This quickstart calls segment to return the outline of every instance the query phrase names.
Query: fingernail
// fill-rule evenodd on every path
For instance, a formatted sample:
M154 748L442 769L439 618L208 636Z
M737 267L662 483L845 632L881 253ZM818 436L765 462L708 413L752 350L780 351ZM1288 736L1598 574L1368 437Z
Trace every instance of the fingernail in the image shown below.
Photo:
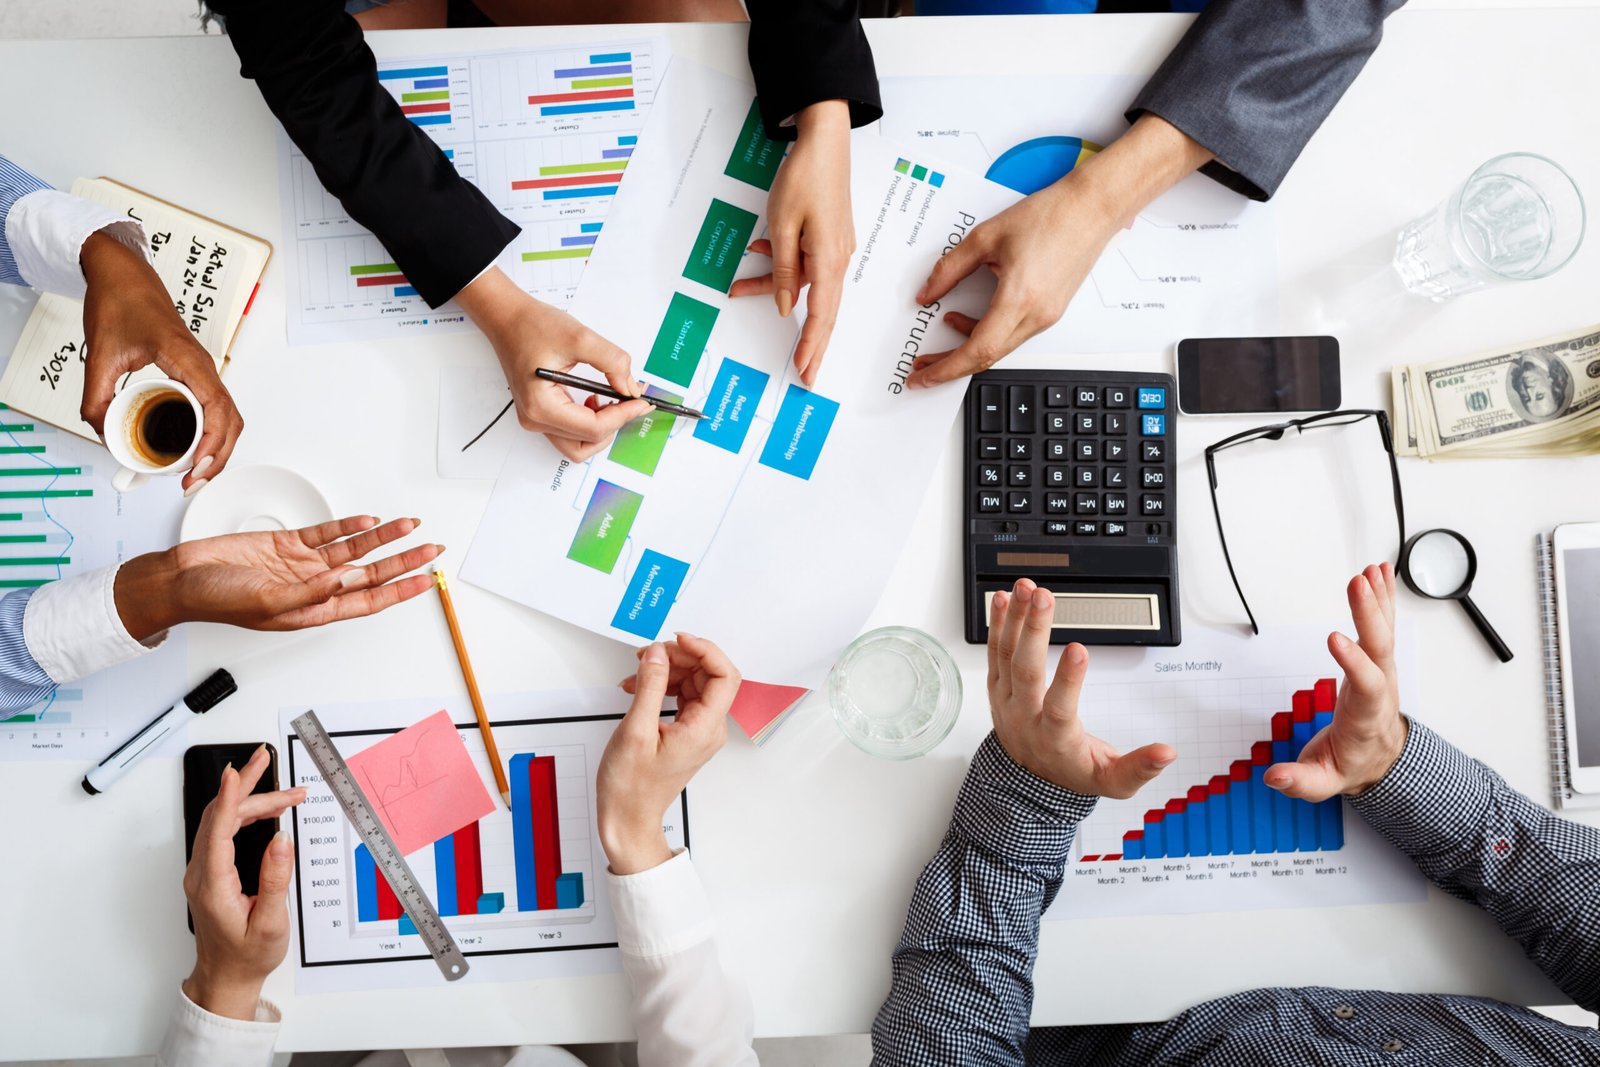
M680 641L685 638L696 639L695 635L682 631L678 631L674 634Z
M664 647L659 643L652 643L643 650L642 661L646 663L664 664L668 662Z
M365 572L363 568L352 568L342 573L339 578L341 586L345 588L350 588L357 584L364 578Z
M1066 651L1069 661L1074 664L1081 664L1087 661L1088 655L1086 648L1075 642L1067 647Z
M786 290L779 290L776 296L780 316L785 317L789 316L793 307L793 296Z
M1344 650L1348 648L1350 644L1349 640L1341 633L1335 632L1333 636L1334 643L1339 649Z
M1175 762L1176 755L1168 757L1158 758L1153 761L1156 768L1164 768Z
M183 494L186 498L192 496L208 483L209 479L201 479L191 484L190 487L185 490Z
M413 517L411 520L415 527L419 527L423 521L418 517Z
M1291 777L1287 772L1269 772L1264 777L1264 781L1268 786L1281 789L1290 783Z
M192 473L197 475L201 474L212 465L214 457L207 455L200 459L192 468Z
M274 859L281 860L287 858L289 846L289 839L286 831L280 830L274 836L269 846L269 852Z
M1035 610L1043 610L1052 607L1054 602L1054 598L1048 591L1041 588L1035 590L1032 600L1032 605Z
M433 546L438 554L440 555L444 554L445 550L446 550L444 545L435 543Z

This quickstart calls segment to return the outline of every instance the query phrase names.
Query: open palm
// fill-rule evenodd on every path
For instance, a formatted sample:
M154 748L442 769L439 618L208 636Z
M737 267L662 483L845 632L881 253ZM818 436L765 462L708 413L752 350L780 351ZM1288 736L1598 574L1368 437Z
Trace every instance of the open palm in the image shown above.
M408 518L381 524L370 516L353 516L298 530L234 534L181 543L173 550L177 561L176 593L188 620L225 623L260 630L294 630L372 614L424 592L432 582L428 575L401 576L435 559L443 549L437 545L422 545L363 566L355 563L371 552L413 532L419 521Z

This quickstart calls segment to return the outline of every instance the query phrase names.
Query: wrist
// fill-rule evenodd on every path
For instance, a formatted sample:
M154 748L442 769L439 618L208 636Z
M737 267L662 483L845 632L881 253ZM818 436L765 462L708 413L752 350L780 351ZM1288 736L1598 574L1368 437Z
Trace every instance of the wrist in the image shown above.
M1373 772L1347 790L1346 795L1353 797L1361 795L1387 778L1403 754L1409 739L1410 731L1409 719L1403 714L1396 716L1396 720L1389 729L1384 732L1383 738L1379 743L1380 757L1374 761Z
M511 322L531 304L539 303L520 290L497 266L491 266L466 286L453 298L499 351L501 339L511 328Z
M181 986L186 997L198 1007L214 1015L244 1021L253 1021L256 1017L262 986L262 980L220 979L210 975L198 964Z
M602 812L599 820L601 841L612 873L619 875L635 874L655 867L671 858L672 852L662 828L659 816L647 820L637 816L624 819L611 818Z
M1050 187L1088 200L1109 228L1108 237L1162 194L1214 157L1180 129L1153 113L1143 114L1123 136Z
M114 581L113 596L120 621L131 637L141 643L185 620L179 600L177 577L179 569L171 549L137 556L127 561L119 568Z
M806 136L810 133L822 134L831 133L848 135L851 128L850 108L847 102L841 99L819 101L802 109L793 117L798 136Z

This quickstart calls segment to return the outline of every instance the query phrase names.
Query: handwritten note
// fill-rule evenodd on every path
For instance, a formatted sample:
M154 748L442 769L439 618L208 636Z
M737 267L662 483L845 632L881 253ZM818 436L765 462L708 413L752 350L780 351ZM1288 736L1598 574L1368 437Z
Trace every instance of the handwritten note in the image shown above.
M347 759L350 770L402 854L411 853L494 811L494 803L447 712L442 710Z

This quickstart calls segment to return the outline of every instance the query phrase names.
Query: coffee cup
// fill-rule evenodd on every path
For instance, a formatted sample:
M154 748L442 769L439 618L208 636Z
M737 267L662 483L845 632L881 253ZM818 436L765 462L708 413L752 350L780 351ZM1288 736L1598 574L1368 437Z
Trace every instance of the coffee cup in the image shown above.
M180 474L189 470L203 430L203 409L191 391L180 382L160 377L127 382L115 396L106 414L103 435L108 450L121 467L112 478L113 487L121 493L142 485L150 476Z

